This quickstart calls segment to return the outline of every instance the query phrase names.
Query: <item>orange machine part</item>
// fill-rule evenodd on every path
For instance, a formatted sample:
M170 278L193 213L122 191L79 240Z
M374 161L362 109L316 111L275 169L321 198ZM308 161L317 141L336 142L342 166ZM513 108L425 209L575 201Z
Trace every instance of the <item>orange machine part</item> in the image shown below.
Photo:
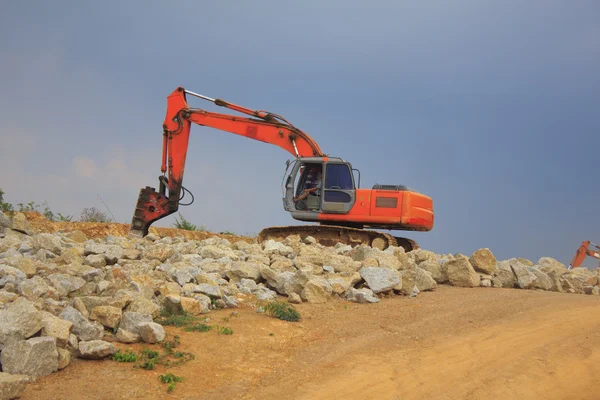
M419 193L407 191L393 191L366 189L357 189L356 194L356 202L348 214L329 214L319 213L318 221L334 221L360 223L367 225L384 225L408 230L427 231L432 230L434 223L433 202L431 198Z

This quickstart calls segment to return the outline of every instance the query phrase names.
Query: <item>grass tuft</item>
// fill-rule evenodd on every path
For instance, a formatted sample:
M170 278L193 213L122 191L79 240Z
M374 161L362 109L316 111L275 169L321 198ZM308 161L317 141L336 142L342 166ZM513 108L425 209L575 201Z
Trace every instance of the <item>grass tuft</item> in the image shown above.
M273 301L264 306L265 313L266 312L281 320L295 322L300 321L301 317L300 313L290 304Z

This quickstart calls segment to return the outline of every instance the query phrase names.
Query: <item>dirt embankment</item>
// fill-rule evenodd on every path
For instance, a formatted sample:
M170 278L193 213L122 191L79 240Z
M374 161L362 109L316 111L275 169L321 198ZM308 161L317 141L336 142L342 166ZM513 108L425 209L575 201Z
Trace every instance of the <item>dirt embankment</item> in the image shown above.
M352 399L599 399L600 393L597 384L600 372L600 297L510 289L458 288L442 286L433 292L424 292L414 299L399 297L387 298L376 304L362 305L334 300L325 304L301 304L297 306L303 317L300 323L283 322L245 307L237 309L238 315L231 318L231 309L210 313L211 323L230 326L234 335L219 335L215 332L194 333L171 327L167 329L171 337L176 334L181 336L180 350L195 353L196 359L167 371L186 378L169 395L157 376L166 372L162 367L152 371L132 368L131 364L109 361L75 361L65 369L31 384L22 396L23 400L57 399ZM121 348L161 348L157 345L138 344L134 346L117 344Z
M65 232L80 231L84 233L89 239L104 238L109 235L125 237L128 235L130 224L112 223L80 222L67 222L51 221L45 218L42 214L35 212L26 212L25 214L32 227L36 232L51 233L55 233L59 231ZM182 236L189 240L202 240L213 237L220 237L225 238L231 241L243 240L251 243L256 238L229 234L222 234L206 231L191 231L180 229L151 226L148 231L162 237L169 236L169 237Z

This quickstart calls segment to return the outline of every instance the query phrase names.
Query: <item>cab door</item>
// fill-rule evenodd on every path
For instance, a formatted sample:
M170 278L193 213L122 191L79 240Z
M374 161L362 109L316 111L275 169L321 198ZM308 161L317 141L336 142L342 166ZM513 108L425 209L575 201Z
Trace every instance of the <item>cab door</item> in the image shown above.
M324 180L321 212L328 213L332 213L345 214L349 212L355 203L356 197L356 191L351 167L346 163L327 162L325 166Z

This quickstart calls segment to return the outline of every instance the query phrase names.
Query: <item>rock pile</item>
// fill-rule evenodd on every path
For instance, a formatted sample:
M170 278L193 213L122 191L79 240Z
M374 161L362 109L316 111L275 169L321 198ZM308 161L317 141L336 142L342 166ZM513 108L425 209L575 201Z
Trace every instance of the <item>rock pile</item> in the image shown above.
M545 257L534 263L523 259L497 260L489 249L481 249L470 255L442 255L421 249L406 254L402 248L391 247L383 251L364 246L354 248L340 244L333 247L325 247L315 243L313 238L290 237L281 242L268 241L261 244L215 238L200 241L151 235L142 239L108 236L102 239L89 240L82 232L35 233L21 213L11 219L0 212L0 399L13 398L28 380L47 375L66 367L72 358L101 359L117 352L112 342L131 343L139 342L156 343L165 340L165 330L155 321L162 311L205 314L216 308L234 308L248 299L268 301L284 295L290 303L323 303L335 297L359 303L376 303L384 295L399 294L414 298L419 292L433 290L440 284L466 287L517 288L600 295L599 272L581 268L570 270L554 259Z

